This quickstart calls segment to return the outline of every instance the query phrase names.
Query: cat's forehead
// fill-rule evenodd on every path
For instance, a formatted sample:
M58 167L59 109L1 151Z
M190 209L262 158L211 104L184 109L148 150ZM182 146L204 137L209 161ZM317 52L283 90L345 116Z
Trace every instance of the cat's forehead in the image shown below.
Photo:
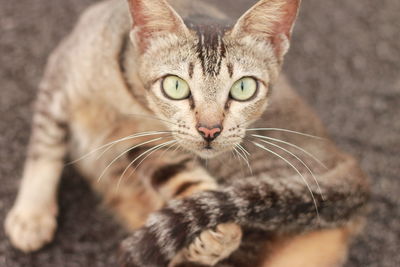
M221 26L215 25L197 25L192 27L192 31L196 36L195 40L196 44L194 45L195 49L195 54L200 64L202 72L204 76L208 76L215 77L219 75L221 71L222 63L226 56L227 51L226 46L224 39L224 36L227 29Z
M232 38L229 33L230 27L218 25L199 25L192 28L192 31L195 36L193 45L195 58L200 67L203 76L211 79L223 75L227 72L229 78L233 78L238 72L247 75L262 75L262 72L268 71L273 64L275 59L272 48L265 45L265 43L250 38L239 40Z
M173 35L156 41L145 61L147 66L145 69L145 75L150 75L157 79L161 73L165 74L172 74L185 78L197 80L201 79L201 82L209 85L224 82L228 79L237 79L243 76L263 76L268 70L273 58L270 54L268 47L259 42L251 40L235 40L229 36L229 28L217 25L196 25L191 28L191 35L184 38Z

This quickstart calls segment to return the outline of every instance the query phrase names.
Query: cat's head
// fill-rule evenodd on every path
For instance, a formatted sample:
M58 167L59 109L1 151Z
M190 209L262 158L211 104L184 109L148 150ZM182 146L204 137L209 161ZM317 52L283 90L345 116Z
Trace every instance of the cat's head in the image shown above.
M290 36L299 6L300 0L261 0L241 17L233 27L224 29L213 25L205 25L189 28L165 0L129 0L133 21L131 37L139 63L139 75L145 89L149 105L156 115L165 120L169 121L168 126L181 146L205 158L213 157L223 152L234 149L236 145L241 143L245 135L246 127L260 117L266 108L270 91L279 74L283 58L289 47Z

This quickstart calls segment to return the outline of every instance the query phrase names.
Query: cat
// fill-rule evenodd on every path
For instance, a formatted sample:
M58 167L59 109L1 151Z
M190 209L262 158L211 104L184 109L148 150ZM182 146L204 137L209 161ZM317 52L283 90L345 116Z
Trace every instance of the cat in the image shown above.
M344 262L348 244L360 227L365 210L369 189L364 175L353 158L339 151L329 139L321 123L313 112L293 91L280 73L301 0L259 0L235 22L230 15L201 1L166 0L108 0L94 5L86 11L72 32L50 56L38 95L33 122L33 128L21 184L16 201L5 221L6 233L15 247L26 252L36 251L52 240L56 228L57 206L57 187L67 154L82 174L103 198L104 202L131 233L121 244L121 266L175 266L179 265L234 266L319 266L339 266Z

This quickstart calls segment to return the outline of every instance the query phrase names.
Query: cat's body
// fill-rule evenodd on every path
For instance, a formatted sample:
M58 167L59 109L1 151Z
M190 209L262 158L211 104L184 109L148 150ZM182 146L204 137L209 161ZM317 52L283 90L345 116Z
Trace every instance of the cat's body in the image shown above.
M298 155L308 166L275 145L287 144L271 139L253 139L230 149L220 139L241 139L245 133L241 126L260 118L253 127L283 128L326 138L324 128L314 114L290 88L284 78L277 79L286 44L275 50L280 54L273 63L255 60L264 49L248 40L253 50L245 48L234 53L230 39L222 40L223 32L209 34L214 28L194 26L199 22L208 23L211 17L218 22L232 21L226 14L199 1L171 1L179 14L188 18L187 26L202 42L195 53L184 54L194 48L185 42L176 44L175 36L157 40L153 46L176 45L172 54L168 47L150 54L146 37L154 33L154 29L148 31L136 46L149 54L138 63L137 49L130 42L131 22L128 5L123 0L113 0L97 4L84 14L73 32L52 55L40 89L34 121L33 133L22 185L15 207L8 217L6 225L7 232L15 246L26 251L38 249L52 238L55 229L57 209L56 192L65 154L69 152L81 172L85 176L127 227L132 230L142 226L152 212L163 209L151 217L144 228L133 235L124 245L126 263L147 266L162 266L171 260L177 262L191 259L195 262L212 264L230 255L241 244L240 249L226 262L227 266L254 266L261 252L265 266L333 266L340 264L344 257L349 238L354 231L352 223L362 209L368 190L362 173L353 159L337 150L329 140L323 141L286 131L273 130L248 132L249 138L260 138L251 134L265 135L290 142L313 154L326 168L302 151ZM195 118L203 123L215 124L219 113L224 118L229 109L251 114L241 120L228 115L224 126L217 129L221 135L213 142L222 152L211 155L208 149L197 153L207 161L185 151L198 149L175 150L178 144L168 135L189 132L195 127L196 122L172 119L175 115L173 106L155 97L151 101L146 92L151 86L155 57L159 57L161 69L170 62L184 62L189 58L196 58L196 63L174 65L176 72L187 72L187 80L194 79L199 84L202 78L215 84L223 81L222 75L232 78L237 71L229 61L239 60L242 69L251 69L253 64L269 67L268 80L275 87L265 91L270 107L263 113L268 101L261 100L240 110L237 103L224 104L225 110L218 108L212 97L215 92L204 89L208 95L201 105L192 98L187 106L180 106L178 110L196 113ZM145 134L95 150L105 144L141 132ZM325 254L315 253L321 242L327 244ZM256 55L252 61L240 60L248 52ZM131 11L135 14L141 6L131 3ZM285 154L290 163L273 153ZM219 237L215 240L214 230L218 224ZM311 169L319 183L318 187L308 169ZM158 108L163 109L162 116L153 111ZM179 232L164 230L176 226ZM168 27L167 23L155 25L159 28ZM120 154L136 146L129 154ZM319 220L314 204L319 206ZM210 113L196 115L204 109ZM203 239L201 244L198 238L201 231ZM214 190L207 194L195 192ZM330 230L303 234L322 229ZM293 146L284 146L293 152ZM153 6L160 7L161 0ZM241 242L242 228L245 233ZM168 202L169 208L162 209ZM308 191L313 191L314 199ZM304 178L310 187L305 186Z

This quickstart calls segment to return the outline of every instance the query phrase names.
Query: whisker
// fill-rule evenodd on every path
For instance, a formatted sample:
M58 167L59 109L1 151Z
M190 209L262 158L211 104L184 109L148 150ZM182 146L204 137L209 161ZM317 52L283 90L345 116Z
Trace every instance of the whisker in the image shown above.
M126 173L129 168L140 158L148 153L150 153L143 159L145 159L153 153L161 148L166 146L175 142L178 142L175 140L171 140L155 146L149 149L142 153L138 156L132 161L130 163L125 169L123 173L120 176L118 180L117 189L118 191L122 180L122 179ZM141 163L143 160L140 162ZM136 168L135 169L136 171Z
M121 142L124 141L145 136L148 136L162 134L167 134L172 132L170 131L149 131L147 132L143 132L135 134L130 135L110 142L99 147L89 152L77 159L65 164L66 166L71 165L88 157L92 154L100 150L113 145ZM102 155L104 154L103 152Z
M250 129L246 129L246 131L277 131L286 132L299 135L304 136L321 140L326 140L325 138L312 135L296 131L287 129L279 128L248 128Z
M230 160L232 160L232 155L234 159L237 159L237 157L234 151L234 150L229 151L231 152L230 155Z
M233 148L236 152L238 155L239 156L243 159L249 169L251 176L253 173L253 172L247 157L245 153L244 157L242 153L241 154L239 149L238 151L238 145L234 145L236 146Z
M176 140L178 142L174 143L165 150L159 155L159 159L160 158L166 154L169 150L175 146L179 146L179 142L180 141ZM171 152L177 151L175 150L178 148L175 148L174 151Z
M232 154L237 161L238 159L241 164L240 158L237 156L237 151L235 149L231 150L231 152Z
M111 161L105 168L102 172L100 176L98 177L97 182L100 182L101 179L112 164L113 164L124 155L130 151L134 149L143 145L161 140L168 137L168 136L166 137L160 137L147 141L140 143L124 151Z
M323 167L326 169L328 169L328 167L313 155L313 154L306 150L296 145L289 142L274 138L260 135L255 134L251 134L251 136L256 137L263 139L271 140L277 142L282 143L295 148L301 151L310 157Z
M182 142L178 141L176 148L171 152L172 154L176 152L178 149L182 149L180 145L178 144Z
M319 183L317 179L312 171L305 162L296 155L290 151L278 145L271 142L266 141L264 140L260 140L259 138L259 142L260 141L278 148L284 151L289 154L295 158L306 168L313 178L317 186L321 196L323 200L325 200L324 195L323 197L322 191L320 187Z
M274 155L284 161L296 171L296 172L301 178L302 179L311 195L316 211L318 219L318 220L320 219L319 214L317 203L313 193L310 186L305 178L296 167L285 158L279 154L254 141L249 141L252 143L256 146Z
M96 159L97 160L102 157L105 153L111 149L113 145L116 145L114 144L111 145L100 154ZM156 135L158 134L142 134L138 136L136 136L133 138L128 139L128 140L136 138L148 136ZM169 131L162 134L172 133L172 131Z
M247 156L248 156L252 155L240 144L237 144L237 147L243 151Z
M143 162L150 156L157 151L168 145L169 144L163 143L162 146L157 149L154 150L147 154L137 165L133 170L129 173L128 178L131 177L142 163ZM168 147L167 150L173 146L179 141L176 140L170 140L172 141L176 141L172 143L171 146ZM119 188L121 180L119 180L117 186L117 190L119 190ZM165 151L161 154L163 155L167 151ZM159 156L160 158L161 156L161 155Z
M243 164L243 160L240 160L242 159L238 156L238 152L236 148L234 147L232 151L232 153L234 157L235 160L239 161L240 167L241 172L244 177L245 175L245 174L242 168L241 168Z
M250 166L249 160L248 156L250 156L250 154L241 144L237 144L236 147L240 150L238 151L242 151L243 152L243 156L246 158L246 162L247 164L250 169L251 176L253 174L252 169Z

